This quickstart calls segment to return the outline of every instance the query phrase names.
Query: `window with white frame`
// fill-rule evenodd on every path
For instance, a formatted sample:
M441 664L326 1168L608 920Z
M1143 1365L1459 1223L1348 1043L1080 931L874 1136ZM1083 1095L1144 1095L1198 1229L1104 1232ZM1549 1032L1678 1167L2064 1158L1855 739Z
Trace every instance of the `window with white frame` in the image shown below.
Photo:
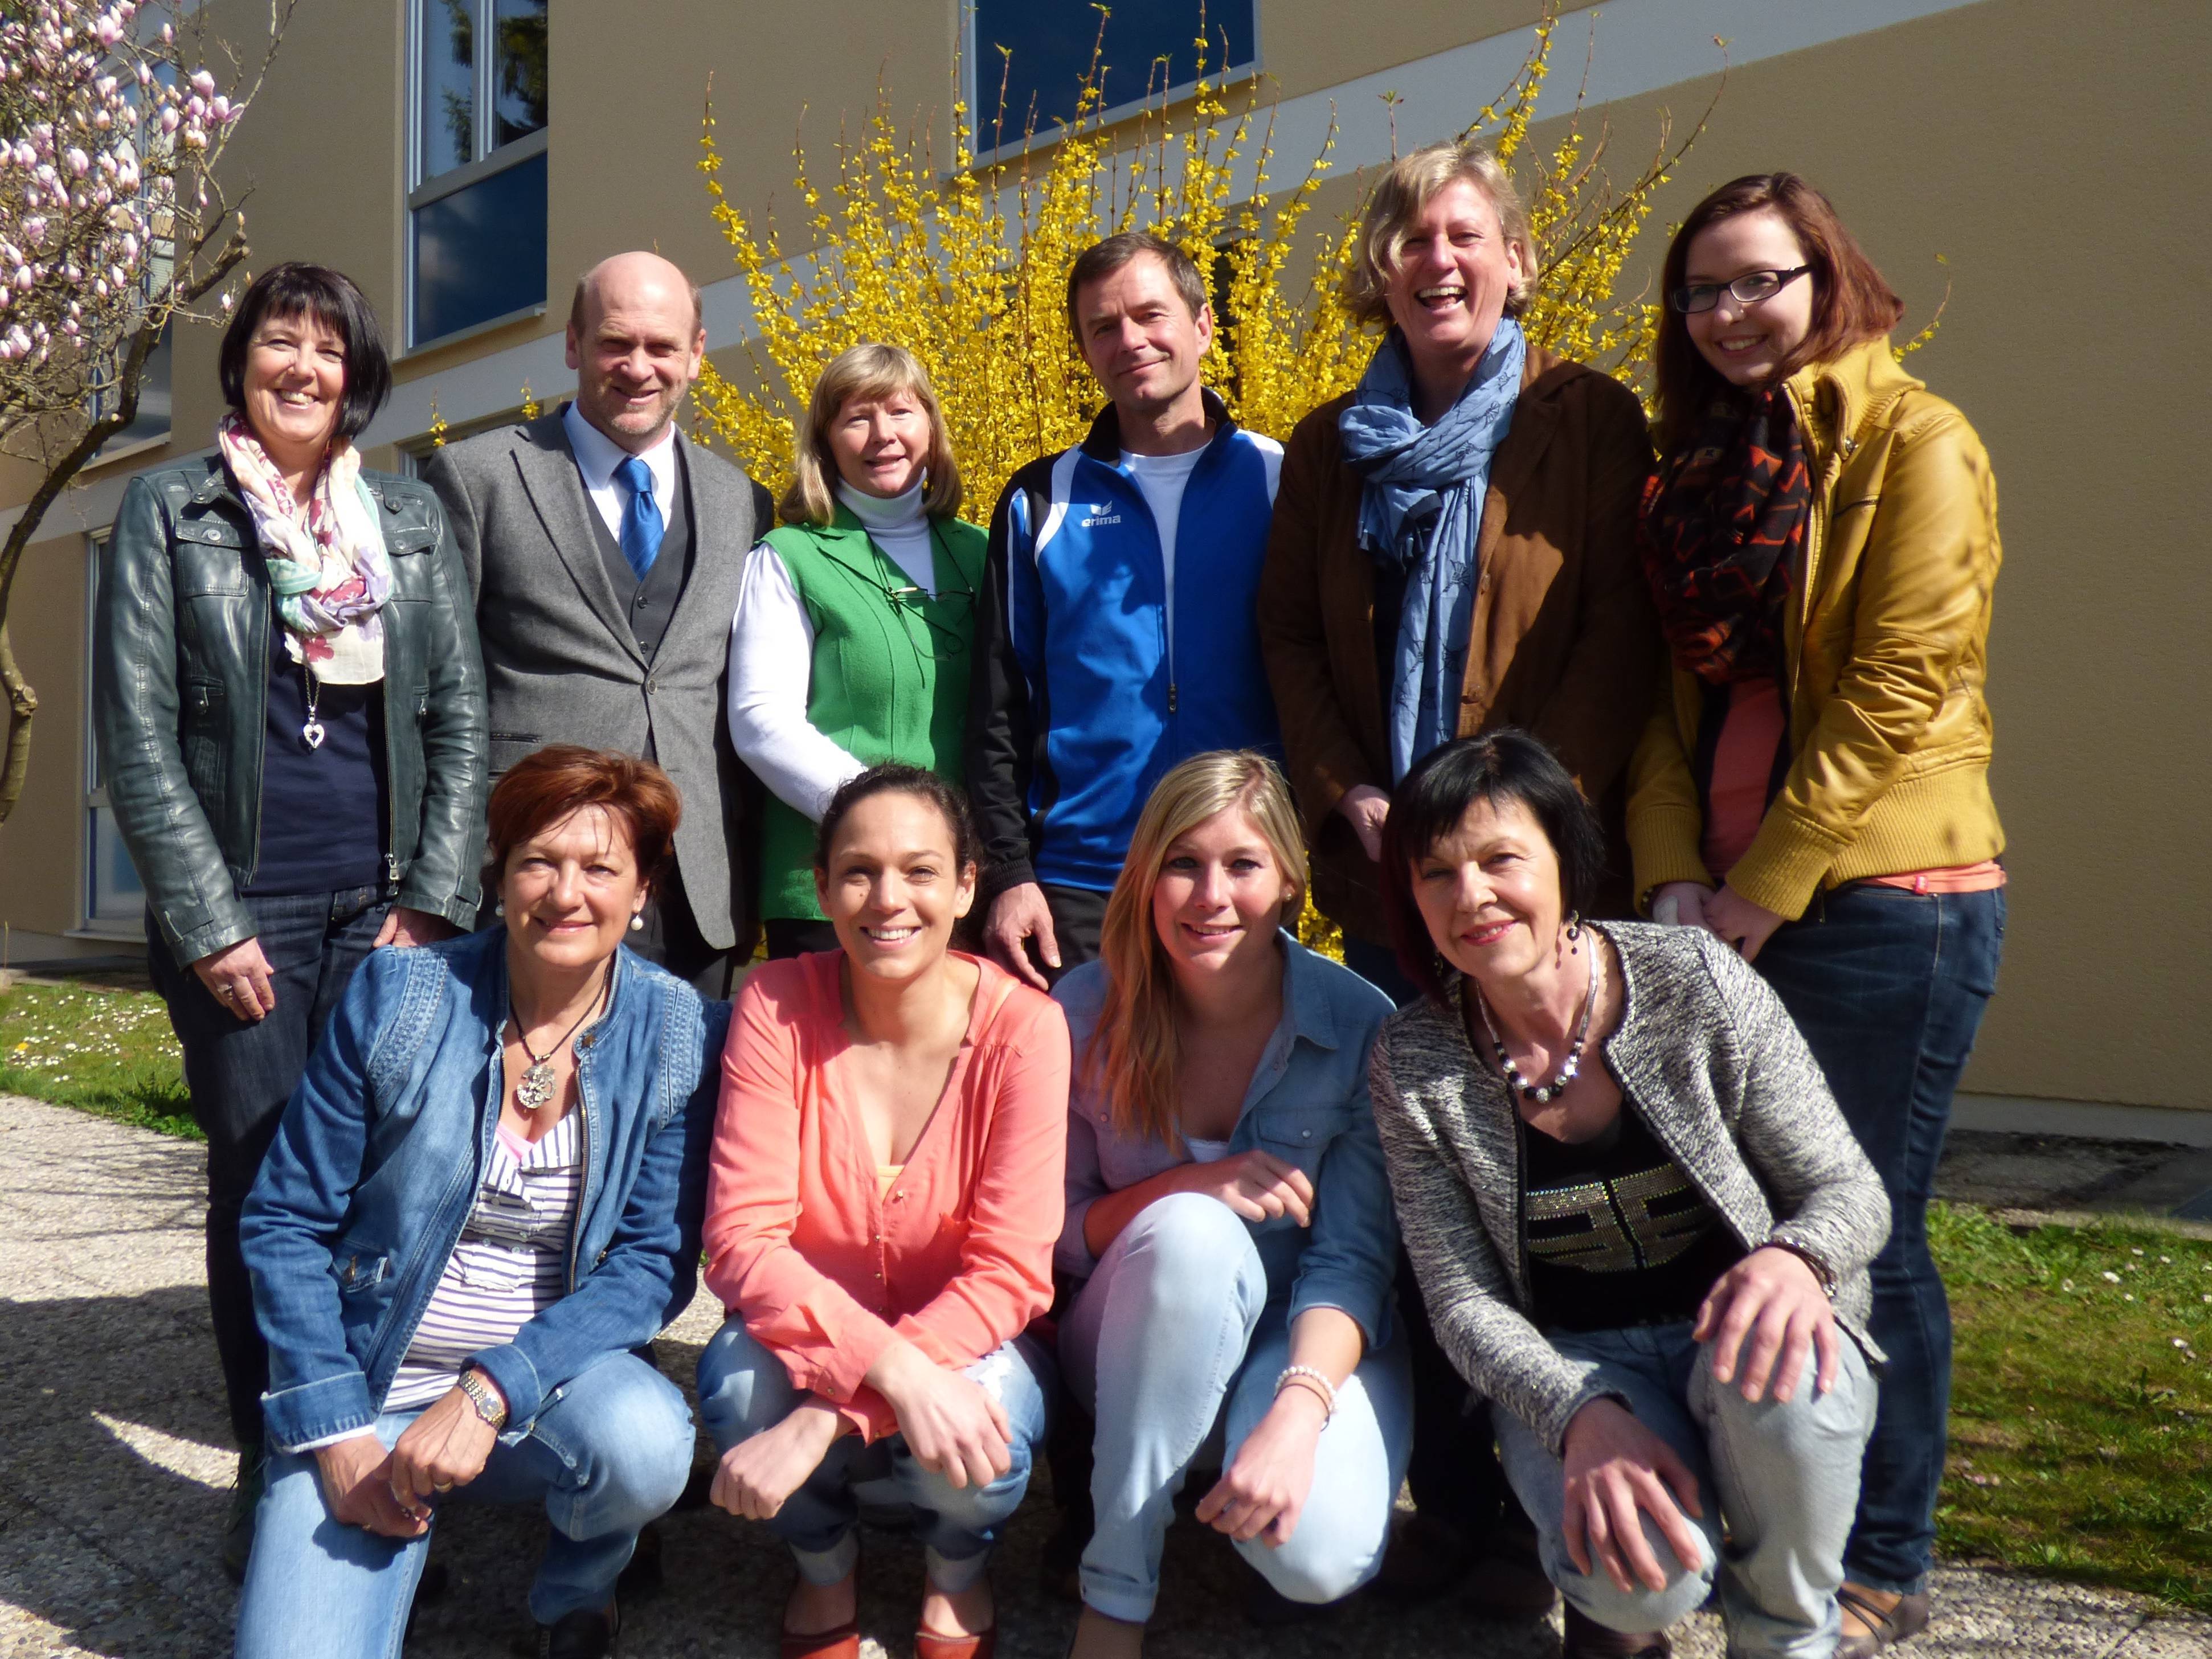
M105 532L88 541L85 669L84 792L82 855L84 877L79 932L125 937L136 937L141 933L146 901L144 889L118 830L106 790L92 709L93 613L96 600L100 554L106 538Z
M530 311L546 302L546 257L549 0L411 0L408 341L416 346Z
M1018 143L1033 119L1036 135L1046 137L1071 119L1099 36L1100 9L1090 0L970 0L964 53L979 154ZM1115 0L1104 28L1101 112L1110 120L1164 97L1171 101L1191 90L1199 75L1197 40L1202 31L1206 41L1204 69L1208 80L1249 72L1259 66L1258 0ZM1003 89L1004 127L998 128Z

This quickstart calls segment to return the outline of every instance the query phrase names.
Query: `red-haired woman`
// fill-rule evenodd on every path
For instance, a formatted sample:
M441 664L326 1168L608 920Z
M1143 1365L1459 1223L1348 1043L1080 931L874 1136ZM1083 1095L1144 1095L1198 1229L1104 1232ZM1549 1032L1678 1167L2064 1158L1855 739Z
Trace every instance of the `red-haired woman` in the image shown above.
M1887 338L1903 307L1818 190L1783 172L1733 180L1702 202L1675 235L1663 271L1668 308L1656 349L1662 465L1644 500L1642 554L1674 658L1671 700L1653 717L1632 769L1629 827L1638 888L1656 919L1705 927L1763 970L1802 1030L1892 1199L1894 1229L1873 1267L1872 1335L1890 1356L1846 1564L1843 1656L1859 1659L1923 1627L1935 1501L1942 1468L1951 1348L1948 1304L1925 1240L1924 1213L1955 1088L1996 976L2004 921L2003 837L1987 782L1991 726L1984 690L1992 587L2000 560L1994 480L1984 447L1961 414L1898 367Z
M667 858L680 810L675 788L657 766L626 755L555 745L506 772L490 798L489 850L503 926L428 948L377 952L361 968L291 1100L244 1212L241 1239L271 1360L264 1410L272 1455L237 1624L240 1658L396 1652L438 1511L453 1501L542 1504L552 1527L530 1600L550 1655L589 1659L614 1651L615 1586L642 1526L673 1504L689 1472L695 1432L682 1394L635 1352L689 1304L695 1281L725 1008L622 947Z

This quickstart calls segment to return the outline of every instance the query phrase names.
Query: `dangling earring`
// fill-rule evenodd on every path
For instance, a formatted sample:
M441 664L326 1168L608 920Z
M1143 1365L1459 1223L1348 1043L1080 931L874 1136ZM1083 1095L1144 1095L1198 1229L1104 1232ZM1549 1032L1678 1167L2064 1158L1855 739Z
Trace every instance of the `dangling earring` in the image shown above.
M495 902L494 908L494 913L496 917L503 918L505 915L505 908L503 900Z
M644 925L641 912L634 912L629 922L629 930L633 932L641 931Z
M1568 944L1571 953L1578 954L1579 942L1582 937L1582 921L1577 911L1570 910L1564 930L1564 936Z

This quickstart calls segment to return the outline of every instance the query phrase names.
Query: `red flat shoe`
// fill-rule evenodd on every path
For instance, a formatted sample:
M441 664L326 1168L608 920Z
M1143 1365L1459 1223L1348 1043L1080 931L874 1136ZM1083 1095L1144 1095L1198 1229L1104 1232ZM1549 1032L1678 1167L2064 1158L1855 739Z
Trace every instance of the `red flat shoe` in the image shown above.
M995 1653L996 1624L979 1634L957 1638L941 1635L917 1628L915 1636L915 1659L993 1659Z
M860 1659L860 1645L857 1619L821 1632L806 1634L782 1632L780 1638L779 1659Z

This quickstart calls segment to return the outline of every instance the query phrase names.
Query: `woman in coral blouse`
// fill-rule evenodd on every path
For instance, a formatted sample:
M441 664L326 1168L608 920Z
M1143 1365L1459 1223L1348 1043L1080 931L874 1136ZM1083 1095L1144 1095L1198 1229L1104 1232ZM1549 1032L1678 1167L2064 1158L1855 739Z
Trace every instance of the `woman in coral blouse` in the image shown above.
M974 899L976 836L959 793L923 769L888 763L860 775L836 791L820 821L814 880L841 949L764 964L747 980L732 1016L708 1186L705 1277L731 1316L701 1358L701 1412L723 1454L711 1495L723 1509L766 1523L791 1547L800 1575L784 1615L781 1659L858 1659L856 1482L893 1481L912 1506L927 1552L927 1582L915 1644L918 1659L988 1659L995 1646L994 1605L985 1571L990 1547L1024 1495L1050 1389L1050 1358L1023 1332L1050 1304L1052 1252L1062 1224L1069 1041L1059 1008L990 963L947 948L952 927Z

